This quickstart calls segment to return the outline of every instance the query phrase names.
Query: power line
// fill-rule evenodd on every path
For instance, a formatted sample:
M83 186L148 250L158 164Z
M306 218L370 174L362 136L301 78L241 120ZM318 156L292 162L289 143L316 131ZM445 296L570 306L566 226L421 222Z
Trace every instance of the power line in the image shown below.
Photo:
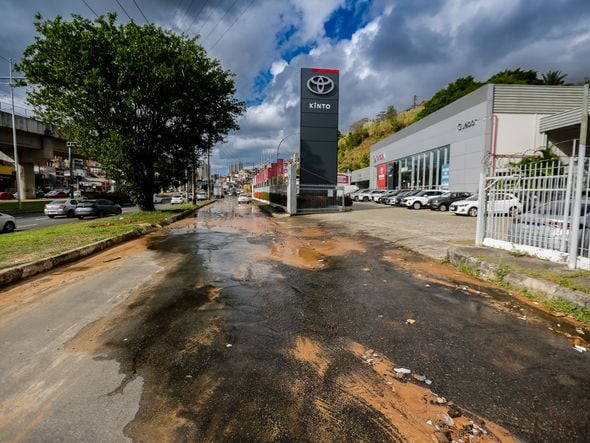
M136 1L137 0L132 0L136 7L139 11L143 17L147 24L151 22L149 21Z
M133 19L131 17L124 8L121 4L119 0L115 0L116 2L128 18L132 23L133 21Z
M201 32L208 22L209 19L211 18L214 8L210 8L209 12L203 24L199 29L196 34L198 35ZM223 3L223 0L222 1Z
M198 12L193 19L191 23L187 28L185 32L188 34L189 31L192 27L206 6L208 4L209 0L206 0L202 5ZM188 13L188 8L187 11Z
M204 44L206 40L207 40L222 22L229 12L230 11L231 11L237 2L239 0L235 0L231 6L227 9L225 13L203 41Z
M250 2L245 9L241 12L230 26L223 33L215 43L211 46L209 50L213 50L215 46L219 43L227 33L238 21L250 7L253 4L254 0L251 0Z
M87 2L86 0L82 0L82 1L92 13L94 13L97 18L98 16L98 15L90 6Z

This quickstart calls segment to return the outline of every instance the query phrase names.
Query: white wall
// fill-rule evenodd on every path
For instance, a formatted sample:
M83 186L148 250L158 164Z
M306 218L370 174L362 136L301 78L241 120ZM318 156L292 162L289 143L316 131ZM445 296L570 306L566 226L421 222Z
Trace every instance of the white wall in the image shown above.
M537 149L545 144L545 139L544 135L539 133L539 123L541 118L549 114L520 114L496 113L497 134L496 143L496 153L501 155L521 153L528 151Z

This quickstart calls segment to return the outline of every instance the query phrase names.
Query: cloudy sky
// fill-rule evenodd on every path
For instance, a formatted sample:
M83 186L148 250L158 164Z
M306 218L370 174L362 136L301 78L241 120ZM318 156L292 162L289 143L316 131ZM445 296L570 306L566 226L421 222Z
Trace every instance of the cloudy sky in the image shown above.
M568 74L567 81L578 82L590 75L590 0L117 0L0 0L0 57L19 59L23 50L34 39L33 16L37 11L47 18L74 13L90 18L111 11L116 11L121 21L128 21L130 17L140 24L148 20L168 29L197 37L211 56L219 58L223 66L236 74L237 96L248 104L247 114L240 120L241 130L231 135L226 143L216 148L213 159L214 168L223 171L232 160L241 160L247 167L274 156L279 141L288 135L281 147L281 153L298 152L297 134L299 113L299 67L322 67L339 69L341 76L340 128L344 131L353 122L363 117L371 118L392 104L400 111L412 105L414 94L420 102L457 77L471 74L481 81L500 70L520 67L539 71L558 70ZM0 76L7 75L7 63L0 58ZM8 89L0 85L0 100L6 101ZM25 90L17 92L17 100L21 105L25 98Z

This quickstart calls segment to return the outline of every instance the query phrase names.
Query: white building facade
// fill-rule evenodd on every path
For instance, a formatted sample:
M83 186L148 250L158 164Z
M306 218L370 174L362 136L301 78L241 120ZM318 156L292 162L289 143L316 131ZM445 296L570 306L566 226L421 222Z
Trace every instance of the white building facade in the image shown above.
M583 86L499 85L489 84L480 88L372 146L370 155L369 182L371 188L388 189L448 189L452 191L477 192L479 176L488 159L517 154L530 154L551 142L541 126L542 120L580 106L583 96ZM565 142L556 146L570 156L572 145Z

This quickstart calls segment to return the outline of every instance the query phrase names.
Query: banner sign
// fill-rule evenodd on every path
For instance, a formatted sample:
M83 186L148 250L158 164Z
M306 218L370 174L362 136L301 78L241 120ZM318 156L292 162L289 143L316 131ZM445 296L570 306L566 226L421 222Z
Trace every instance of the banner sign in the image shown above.
M377 165L377 187L380 188L386 188L387 186L387 166L386 162L381 164Z
M301 163L300 178L301 189L307 186L328 185L335 186L337 182L337 146L339 90L339 71L334 69L314 68L301 68L300 134L300 159Z
M338 173L337 176L337 184L340 185L349 185L350 183L350 175L346 173Z
M441 165L441 188L446 189L448 189L449 185L449 165L450 164L446 163Z

